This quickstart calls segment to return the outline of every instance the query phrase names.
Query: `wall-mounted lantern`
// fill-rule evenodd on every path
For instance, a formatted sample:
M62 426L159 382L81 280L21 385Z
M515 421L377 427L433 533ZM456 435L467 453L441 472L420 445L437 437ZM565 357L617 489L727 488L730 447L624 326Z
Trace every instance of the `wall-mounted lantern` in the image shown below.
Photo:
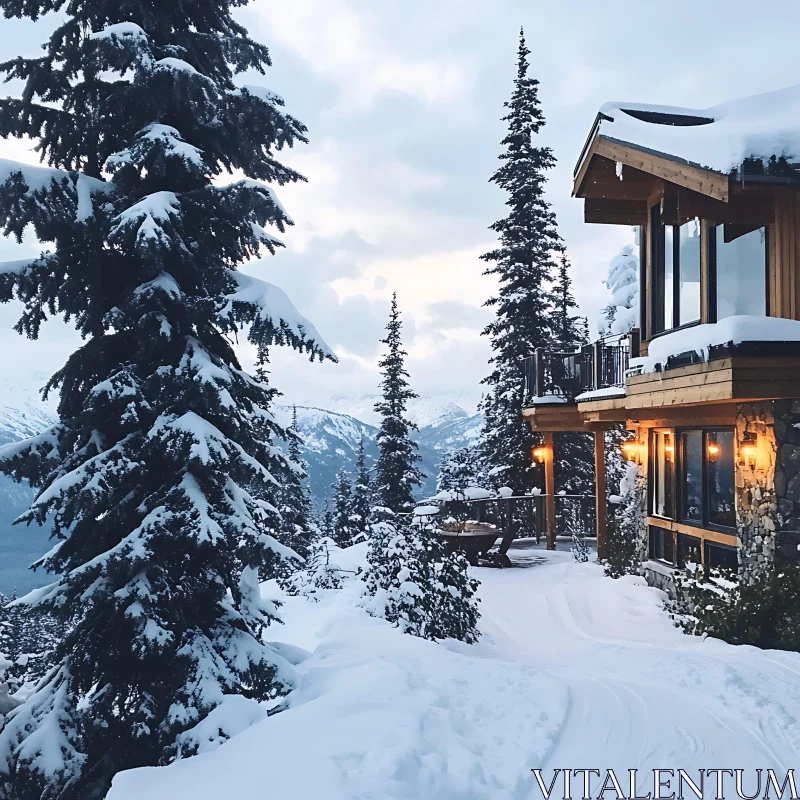
M643 443L638 438L632 437L622 442L621 446L621 450L624 458L628 461L640 464L642 460L643 448Z
M755 469L757 453L758 438L757 433L746 431L743 434L739 450L740 454L740 465Z
M542 445L539 445L532 448L532 456L533 460L539 463L544 463L547 457L548 453L548 448Z
M713 434L709 434L707 446L707 450L709 462L713 463L717 461L721 451L720 445Z
M668 433L664 435L664 449L665 459L668 461L672 461L674 452L673 438L672 435Z

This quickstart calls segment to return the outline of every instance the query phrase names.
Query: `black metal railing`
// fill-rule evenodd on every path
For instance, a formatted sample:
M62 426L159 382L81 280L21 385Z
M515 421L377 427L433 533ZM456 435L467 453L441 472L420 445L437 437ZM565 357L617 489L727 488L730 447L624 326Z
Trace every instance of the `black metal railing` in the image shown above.
M625 376L631 358L639 355L639 330L634 328L629 334L609 336L570 352L554 351L539 347L534 354L525 358L523 363L524 383L524 404L529 405L540 399L550 398L571 401L579 394L605 388L624 386Z

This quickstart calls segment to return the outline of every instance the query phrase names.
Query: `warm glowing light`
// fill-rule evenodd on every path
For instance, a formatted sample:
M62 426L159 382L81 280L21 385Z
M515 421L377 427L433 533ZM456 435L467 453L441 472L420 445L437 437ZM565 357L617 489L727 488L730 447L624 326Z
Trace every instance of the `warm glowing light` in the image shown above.
M532 454L533 459L542 464L546 460L548 451L546 447L542 446L533 447Z
M707 450L709 458L712 462L717 460L721 450L719 443L712 440L708 442Z
M740 447L740 454L742 462L746 465L755 468L757 453L757 434L749 432L745 432Z
M636 462L640 458L642 446L640 442L635 437L624 441L621 445L621 450L625 459L629 461Z
M664 451L667 459L670 460L674 451L674 446L673 446L671 437L669 435L665 435L664 440Z

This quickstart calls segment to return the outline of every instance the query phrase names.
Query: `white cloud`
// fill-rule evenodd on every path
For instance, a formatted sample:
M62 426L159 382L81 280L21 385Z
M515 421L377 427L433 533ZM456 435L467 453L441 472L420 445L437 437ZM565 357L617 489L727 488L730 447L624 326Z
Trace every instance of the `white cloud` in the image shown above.
M265 39L279 42L302 57L322 79L337 86L338 94L336 103L326 111L339 115L370 110L380 92L392 91L405 94L429 105L436 103L457 104L469 91L471 81L466 60L442 55L435 57L409 57L409 52L398 49L382 32L378 23L380 15L359 10L346 0L295 0L289 3L275 3L259 0L250 7L247 17L256 21L249 24L264 34Z

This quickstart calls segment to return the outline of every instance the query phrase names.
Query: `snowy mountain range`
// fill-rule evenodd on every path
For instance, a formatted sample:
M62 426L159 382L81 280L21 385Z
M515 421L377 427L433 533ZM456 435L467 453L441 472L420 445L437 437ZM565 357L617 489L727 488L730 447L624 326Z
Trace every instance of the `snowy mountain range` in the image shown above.
M298 426L305 443L304 456L308 464L311 491L317 506L322 507L337 473L342 467L353 474L362 435L369 463L373 463L377 455L376 439L379 421L374 411L375 396L335 397L326 402L327 408L319 408L307 403L297 404ZM33 495L29 487L0 475L0 593L25 592L47 582L47 575L30 571L26 567L51 548L47 530L34 526L12 526L13 520L27 509ZM476 443L483 419L458 395L443 395L414 400L409 409L409 417L419 428L417 435L426 481L419 494L431 493L435 483L438 462L444 451ZM34 435L55 420L55 400L42 401L37 390L46 383L47 375L35 373L23 379L0 378L0 445ZM291 425L292 405L281 405L276 407L276 416L285 427Z
M304 456L307 462L312 493L318 503L323 502L338 471L342 468L354 472L360 442L363 435L367 459L374 463L377 453L376 441L379 420L374 411L376 396L332 397L325 409L307 405L297 405L298 427L305 443ZM421 493L431 492L435 484L438 463L443 452L475 443L480 433L482 418L480 414L470 412L457 403L453 397L445 395L418 399L409 404L409 419L419 427L416 436L422 458L421 468L427 477ZM284 405L277 408L277 417L286 427L291 423L292 406Z

